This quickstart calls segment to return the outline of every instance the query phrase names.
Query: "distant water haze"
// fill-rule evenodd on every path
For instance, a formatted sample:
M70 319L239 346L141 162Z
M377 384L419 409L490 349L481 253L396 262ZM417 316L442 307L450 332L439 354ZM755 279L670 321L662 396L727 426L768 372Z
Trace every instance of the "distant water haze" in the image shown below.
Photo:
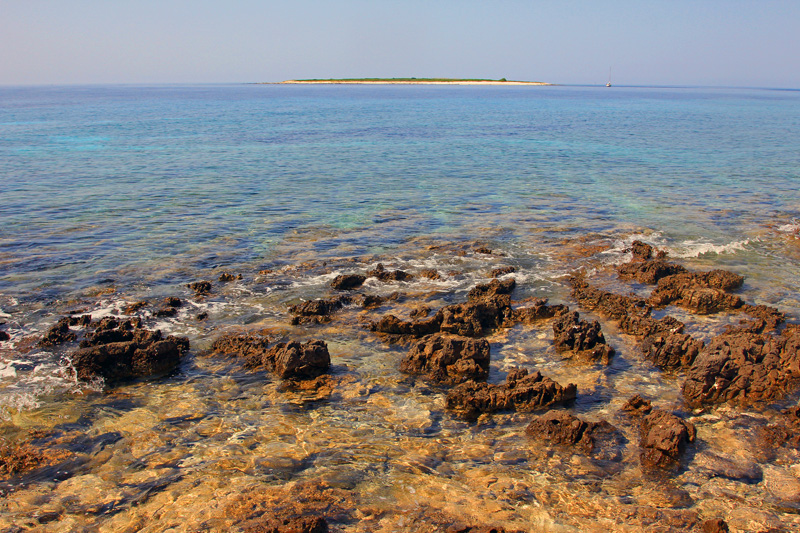
M409 1L400 3L345 0L338 2L261 2L242 0L230 3L149 0L110 2L78 0L69 3L1 2L0 17L0 84L191 83L269 82L306 78L378 77L428 77L501 78L569 84L605 84L611 67L614 85L734 86L800 88L800 3L790 0L758 2L711 0L706 1L640 2L629 0L550 2Z

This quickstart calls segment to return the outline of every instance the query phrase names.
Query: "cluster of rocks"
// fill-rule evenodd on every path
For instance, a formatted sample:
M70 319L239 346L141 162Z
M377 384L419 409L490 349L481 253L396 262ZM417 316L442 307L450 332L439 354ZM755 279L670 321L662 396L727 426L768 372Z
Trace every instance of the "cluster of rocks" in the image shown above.
M313 379L328 371L331 362L327 344L320 340L313 340L303 343L296 341L278 343L271 347L269 338L258 334L245 333L225 335L217 339L212 345L212 353L242 358L247 368L255 369L263 368L275 374L282 379Z
M63 317L47 331L39 342L40 346L51 347L80 340L78 349L67 353L65 357L77 378L86 381L101 377L108 383L112 383L130 379L163 375L175 369L184 353L189 350L189 340L185 337L168 336L164 338L159 330L150 330L143 327L141 319L137 318L122 321L112 317L106 317L98 321L93 321L90 315Z
M667 262L663 253L656 253L649 245L636 241L632 245L633 260L617 268L620 278L657 285L649 297L622 296L590 286L582 275L571 276L572 294L583 306L617 322L622 331L641 338L640 346L643 356L661 369L683 371L687 375L681 391L690 406L730 402L747 403L774 400L793 388L800 377L800 332L796 326L788 326L779 334L772 333L785 319L785 314L769 306L748 304L739 297L728 292L742 287L743 277L720 269L707 272L689 272L684 267ZM698 314L708 314L723 311L743 312L756 319L739 327L729 327L727 331L705 343L684 333L684 325L669 315L657 320L652 317L652 310L675 304Z

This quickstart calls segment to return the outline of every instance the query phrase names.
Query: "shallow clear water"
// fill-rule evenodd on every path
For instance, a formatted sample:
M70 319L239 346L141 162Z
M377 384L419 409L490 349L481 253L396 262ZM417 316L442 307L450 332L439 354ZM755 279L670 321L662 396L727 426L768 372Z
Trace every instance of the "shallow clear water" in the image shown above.
M619 292L638 290L602 276L602 267L623 260L625 244L638 237L667 250L678 261L693 269L725 268L746 276L743 299L779 307L796 323L800 317L800 92L765 90L551 87L289 86L237 86L1 88L0 93L0 321L12 340L0 343L0 404L5 438L17 439L36 429L94 438L64 470L20 483L3 502L0 524L47 530L225 530L224 506L254 492L289 490L298 482L323 482L352 496L363 517L337 525L349 531L417 531L434 513L529 530L680 528L685 513L728 518L732 525L796 526L796 517L776 502L768 484L789 466L755 460L743 416L767 422L775 411L746 413L725 408L694 416L701 444L681 474L667 483L641 475L636 430L620 414L621 404L634 393L646 394L660 407L681 410L680 376L664 374L639 358L633 340L602 323L618 354L609 368L569 366L554 353L550 325L520 326L492 334L492 381L501 381L509 368L521 365L580 388L575 413L619 425L628 439L620 464L599 466L582 457L539 449L523 435L531 414L498 414L471 426L442 411L444 390L396 370L405 348L384 344L358 324L390 311L405 317L419 301L435 308L458 301L495 266L516 266L515 301L534 296L574 306L562 276L583 266ZM143 314L148 326L189 336L193 349L176 375L104 390L64 378L60 351L36 348L36 338L68 310L117 315L123 303L171 295L189 301L173 319ZM280 391L276 379L203 354L214 338L230 328L268 329L278 336L327 340L339 385L328 399ZM370 311L346 308L328 326L290 327L287 305L331 294L328 284L337 273L368 270L378 262L413 272L436 267L443 279L365 286L369 294L409 293L405 301ZM714 457L760 464L763 480L743 482L710 474ZM681 317L700 339L715 335L739 316ZM192 297L185 283L215 278L223 269L244 275L242 280L216 286L209 298ZM479 244L503 253L502 257L473 253Z

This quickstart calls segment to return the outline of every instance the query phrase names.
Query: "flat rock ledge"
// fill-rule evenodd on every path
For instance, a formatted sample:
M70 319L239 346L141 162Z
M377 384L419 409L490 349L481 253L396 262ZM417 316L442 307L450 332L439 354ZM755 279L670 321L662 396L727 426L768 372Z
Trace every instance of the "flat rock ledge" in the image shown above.
M458 385L449 391L445 400L445 407L463 419L474 420L481 414L501 411L518 411L527 412L552 406L568 404L576 399L577 387L574 383L563 386L538 372L529 374L527 369L516 368L510 371L504 384L488 384L484 382L469 381Z
M476 339L454 335L437 333L423 338L414 345L400 363L400 371L411 374L422 374L435 381L445 384L454 385L469 380L486 380L489 371L490 357L490 344L484 339Z
M256 334L234 334L221 336L212 345L212 353L243 358L245 362L245 367L252 369L263 368L273 373L282 379L293 379L298 380L313 379L329 371L331 361L326 342L319 340L313 340L303 343L296 341L278 343L270 348L268 337Z
M654 410L649 414L643 417L640 428L640 461L645 468L671 468L677 466L688 445L696 440L696 431L694 425L666 411L660 410Z

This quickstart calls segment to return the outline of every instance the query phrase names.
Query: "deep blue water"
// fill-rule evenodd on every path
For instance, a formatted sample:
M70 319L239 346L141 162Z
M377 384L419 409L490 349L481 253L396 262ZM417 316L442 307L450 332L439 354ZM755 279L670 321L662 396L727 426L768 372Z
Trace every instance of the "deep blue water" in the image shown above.
M385 250L416 236L435 234L457 239L479 238L490 227L505 229L511 240L534 224L538 231L601 232L628 226L660 231L673 241L692 240L722 245L751 237L769 224L790 224L800 213L800 92L739 89L547 87L341 86L229 86L93 87L0 88L0 177L4 186L0 208L0 291L23 295L47 288L63 292L110 278L129 285L159 264L178 261L196 269L270 262L287 236L325 231L328 237L315 245L321 255L357 234L357 251Z

